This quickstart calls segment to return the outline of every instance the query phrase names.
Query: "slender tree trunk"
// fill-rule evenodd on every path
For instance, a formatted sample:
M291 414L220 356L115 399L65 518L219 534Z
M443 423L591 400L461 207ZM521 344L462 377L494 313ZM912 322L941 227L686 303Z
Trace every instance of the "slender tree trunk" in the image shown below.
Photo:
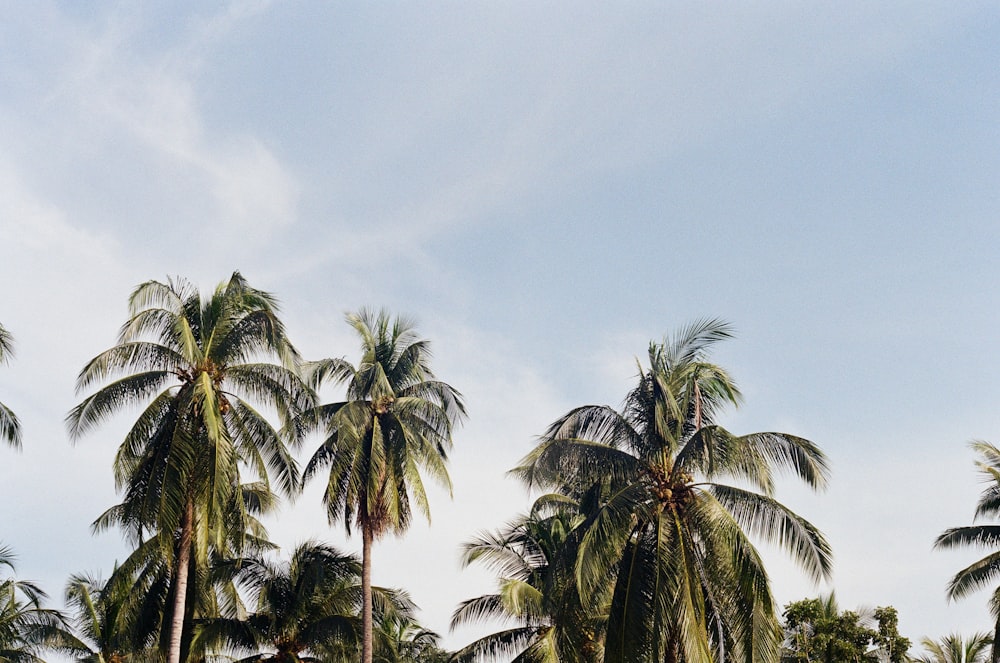
M175 575L175 592L168 653L167 663L180 663L185 610L193 532L194 510L192 501L189 496L186 500L184 512L182 516L177 561L174 571Z
M1000 663L1000 616L998 616L995 626L994 638L990 650L991 663Z
M362 557L362 586L363 596L362 617L363 635L361 663L372 663L373 657L373 625L372 602L371 565L371 554L373 538L373 533L370 526L364 525L362 529L363 544Z

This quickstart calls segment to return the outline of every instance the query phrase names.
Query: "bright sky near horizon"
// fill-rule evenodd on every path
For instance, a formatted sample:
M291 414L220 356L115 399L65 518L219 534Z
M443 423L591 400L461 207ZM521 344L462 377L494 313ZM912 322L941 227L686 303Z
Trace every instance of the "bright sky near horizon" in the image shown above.
M18 577L37 580L58 602L69 574L87 570L106 574L127 551L116 532L91 536L89 523L116 500L110 465L128 416L71 446L62 419L75 403L74 378L87 360L113 344L131 289L141 281L181 274L207 291L237 268L256 286L277 294L292 338L307 358L358 355L343 312L371 305L410 315L433 345L435 372L466 395L471 418L455 436L453 501L435 491L431 528L418 520L406 537L376 547L375 582L410 589L427 625L458 647L486 628L446 633L457 602L493 589L489 573L458 568L459 544L480 530L496 528L527 508L531 498L505 475L552 420L578 404L620 404L648 343L700 317L723 317L739 332L714 355L741 383L746 405L721 417L733 432L781 430L817 441L832 459L833 484L818 497L786 481L777 497L822 528L834 547L836 570L831 587L815 587L777 554L770 569L780 604L834 588L843 607L894 605L911 640L988 628L986 593L950 606L943 595L949 575L981 555L930 550L934 538L946 527L970 524L979 490L969 440L1000 441L1000 310L996 295L1000 274L1000 7L994 2L680 3L317 3L289 2L7 3L0 16L0 320L16 337L16 357L0 370L0 398L23 419L24 450L0 449L0 540L19 554ZM269 525L282 546L317 537L357 551L361 542L327 526L316 484Z

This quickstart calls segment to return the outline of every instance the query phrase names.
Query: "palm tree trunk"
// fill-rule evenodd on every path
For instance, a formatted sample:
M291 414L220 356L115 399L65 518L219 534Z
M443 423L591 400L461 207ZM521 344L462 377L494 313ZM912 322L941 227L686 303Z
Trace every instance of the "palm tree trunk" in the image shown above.
M186 500L185 508L181 521L181 531L179 539L177 561L174 571L175 575L175 592L168 653L167 663L180 663L185 610L193 532L194 508L193 502L189 496Z
M1000 663L1000 617L998 617L995 626L994 636L990 650L991 663Z
M372 528L367 524L362 526L363 547L362 554L362 586L363 596L362 617L363 635L361 663L372 663L373 657L373 625L372 602L371 565L371 553L373 538Z

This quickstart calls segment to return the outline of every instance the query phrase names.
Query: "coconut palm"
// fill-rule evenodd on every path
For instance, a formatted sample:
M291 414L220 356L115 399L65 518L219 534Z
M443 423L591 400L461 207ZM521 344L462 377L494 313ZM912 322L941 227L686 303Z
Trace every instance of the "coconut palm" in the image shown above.
M73 440L98 426L122 409L139 404L145 407L119 447L114 466L117 487L125 493L118 520L131 525L130 537L138 543L154 532L171 569L173 602L168 663L179 663L185 624L185 604L192 552L206 556L211 544L222 545L227 537L226 517L240 486L240 467L247 468L267 487L272 476L284 493L293 493L299 485L296 465L279 434L253 403L274 409L283 425L300 411L312 405L312 393L296 375L298 357L277 316L277 301L269 294L251 287L237 271L206 299L186 280L149 281L138 286L129 299L129 318L119 332L118 343L89 362L77 378L78 391L104 383L70 412L66 420Z
M39 656L64 630L66 625L62 615L58 611L44 608L42 604L47 595L36 584L26 581L19 581L11 577L0 578L0 663L45 663ZM14 556L9 548L0 545L0 568L4 567L14 572Z
M649 368L639 366L638 385L627 395L621 412L606 406L586 406L574 409L555 422L514 472L530 486L556 490L570 496L598 495L598 502L583 524L575 568L576 583L584 605L601 599L604 592L611 592L604 660L613 663L656 661L698 663L715 660L770 662L778 660L782 634L764 565L749 535L785 548L813 579L830 577L830 547L817 529L773 498L775 470L787 470L815 489L824 487L829 472L824 454L808 440L781 433L756 433L737 437L716 423L716 414L725 406L739 404L740 394L728 373L705 358L712 345L731 336L730 326L715 319L692 324L675 337L649 346Z
M228 649L233 652L251 654L241 659L247 663L306 663L324 660L354 660L360 633L361 590L359 585L361 565L355 556L342 554L329 545L308 542L298 546L287 563L272 563L262 559L237 560L230 563L234 580L249 593L254 612L237 617L200 620L198 637L203 646ZM404 592L375 588L376 612L380 618L411 619L414 606Z
M439 647L440 636L433 631L426 629L408 617L378 619L373 657L376 663L448 663L451 659L449 653Z
M307 465L304 474L307 479L324 469L329 469L324 498L330 523L342 522L349 533L353 522L362 532L362 584L364 589L362 663L372 663L371 549L373 542L388 533L401 534L409 525L412 506L431 518L421 472L451 489L446 466L447 454L452 444L452 427L466 414L460 393L446 383L436 380L429 367L429 343L419 338L408 320L366 310L346 317L360 338L363 354L356 367L341 359L329 359L316 362L311 367L312 384L317 387L325 382L346 383L346 399L319 407L299 421L300 429L321 428L326 437Z
M519 519L497 532L483 534L464 545L463 564L481 563L499 572L499 592L464 601L453 614L452 627L488 619L515 622L516 626L482 637L455 653L454 660L458 663L475 660L512 659L515 663L560 662L596 663L600 658L606 614L602 605L582 605L573 580L572 566L579 538L573 530L584 520L575 503L558 496L544 496L537 501L530 514Z
M977 632L967 638L957 633L950 634L935 641L926 637L921 640L921 645L927 652L912 659L916 663L985 663L988 657L992 640L989 634L985 632Z
M141 594L133 584L124 582L116 570L111 581L105 582L99 578L88 574L78 574L71 577L65 591L66 606L72 611L72 629L64 631L56 640L54 648L81 663L135 663L159 660L156 652L146 645L149 638L142 635L131 609Z
M257 517L274 510L277 505L276 498L266 485L259 483L244 484L231 501L227 517L226 540L212 542L207 551L201 553L193 549L187 576L183 621L190 624L210 618L241 618L246 612L232 572L234 550L244 555L258 556L277 548L266 539L266 532ZM176 579L172 573L170 555L164 555L158 535L139 543L134 551L114 572L108 584L112 595L124 592L127 604L120 609L120 628L126 629L135 653L168 651L175 607ZM186 660L203 660L206 654L203 640L196 641L194 629L186 629L181 640L181 659ZM94 523L97 531L116 523L128 531L133 527L127 518L130 511L124 504L111 508Z
M992 550L986 556L956 573L947 587L947 596L949 600L961 599L979 590L994 586L1000 578L1000 524L980 524L948 529L936 539L934 547L946 549L964 547L986 548ZM970 446L979 456L976 466L987 485L980 496L973 519L1000 517L1000 448L983 441L974 441ZM994 663L1000 662L1000 606L1000 585L994 591L989 604L995 623L991 660Z
M15 448L19 449L21 445L21 430L19 421L15 414L4 404L0 402L0 438ZM13 336L0 324L0 363L4 363L13 355Z

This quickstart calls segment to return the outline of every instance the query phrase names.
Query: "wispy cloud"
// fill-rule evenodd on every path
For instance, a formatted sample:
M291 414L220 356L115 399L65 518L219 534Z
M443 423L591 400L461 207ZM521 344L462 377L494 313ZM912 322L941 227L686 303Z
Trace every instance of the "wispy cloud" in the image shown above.
M301 189L295 178L259 136L242 131L206 125L196 82L204 51L223 36L266 9L268 3L235 3L214 14L184 25L186 30L177 44L161 51L149 51L143 44L149 29L141 14L116 14L99 25L95 33L80 39L48 101L76 110L87 124L111 128L105 139L122 143L118 149L125 152L140 151L153 171L142 175L157 178L163 190L178 186L177 181L187 183L178 196L204 195L211 205L197 213L197 225L220 225L228 231L253 226L253 237L264 243L272 232L294 223Z

